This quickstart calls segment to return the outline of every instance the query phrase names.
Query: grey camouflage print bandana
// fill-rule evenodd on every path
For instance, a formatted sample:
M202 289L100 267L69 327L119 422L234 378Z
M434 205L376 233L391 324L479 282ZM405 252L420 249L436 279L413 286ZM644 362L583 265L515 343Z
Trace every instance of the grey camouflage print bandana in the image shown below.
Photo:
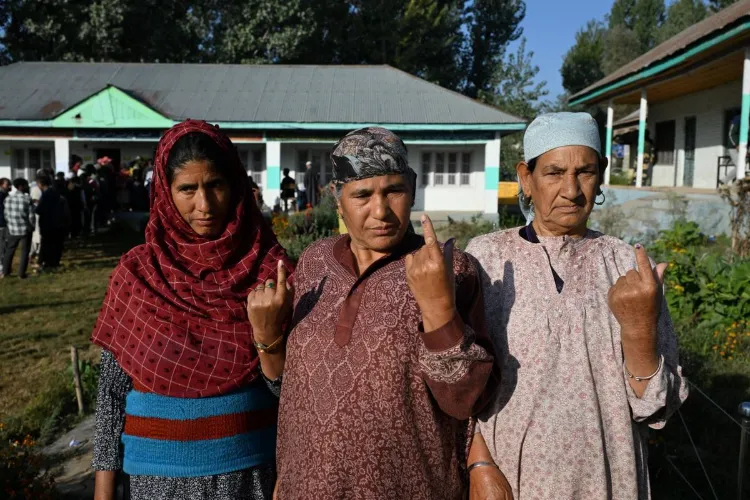
M392 132L384 128L378 127L367 127L350 132L336 144L331 155L333 166L333 182L339 185L378 176L393 174L401 174L407 176L411 186L416 187L416 173L409 167L407 150L402 140Z

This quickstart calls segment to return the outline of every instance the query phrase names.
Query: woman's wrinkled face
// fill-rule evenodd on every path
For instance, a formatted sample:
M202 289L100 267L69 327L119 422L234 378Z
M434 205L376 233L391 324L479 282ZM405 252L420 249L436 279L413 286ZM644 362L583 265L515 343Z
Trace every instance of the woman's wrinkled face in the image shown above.
M197 234L208 237L217 237L223 232L231 206L231 190L228 180L216 170L211 162L203 160L185 162L181 168L174 172L171 187L172 198L177 209L183 218Z
M339 209L352 241L362 248L379 252L388 252L401 242L409 226L412 201L411 190L403 175L394 174L390 175L378 176L362 180L349 182L344 185L338 203Z
M538 157L534 171L530 171L526 163L521 161L517 169L525 196L533 201L535 217L534 226L541 235L581 235L585 233L588 218L593 208L594 203L607 162L606 158L600 158L595 150L585 146L564 146L547 152Z

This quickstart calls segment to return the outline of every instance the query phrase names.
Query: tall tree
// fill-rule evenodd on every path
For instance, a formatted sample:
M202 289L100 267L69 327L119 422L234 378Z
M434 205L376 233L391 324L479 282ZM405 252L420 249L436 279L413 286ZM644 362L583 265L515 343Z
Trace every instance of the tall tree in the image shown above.
M645 53L655 47L657 43L659 30L665 19L665 5L664 0L637 0L635 8L636 10L635 23L633 29L639 42L641 53Z
M585 27L577 32L575 39L576 43L566 54L561 68L562 84L564 89L570 94L574 94L599 80L605 76L602 66L604 53L606 30L603 24L596 20L590 20Z
M708 9L702 0L677 0L668 7L666 19L659 32L659 42L665 41L706 18L708 14Z
M0 42L4 47L8 58L13 61L27 60L32 61L75 61L84 59L82 53L85 49L79 37L79 27L81 20L87 18L88 1L84 0L39 0L35 1L13 0L3 0L5 24L1 27L3 32Z
M301 0L286 0L280 3L273 0L223 0L218 3L217 23L213 27L211 44L214 50L210 58L221 63L247 63L286 62L297 58L308 38L315 30L311 9Z
M509 42L516 40L522 35L521 22L525 16L525 2L521 0L475 0L467 6L464 16L464 28L468 35L462 55L462 65L466 80L463 90L465 94L471 97L476 97L482 92L491 92L494 72L502 60L505 49Z
M639 56L643 53L640 48L640 43L634 31L624 26L616 26L609 29L605 37L605 41L604 56L602 62L602 68L605 74L610 74Z
M717 12L739 1L740 0L709 0L709 7L712 12Z
M541 100L548 95L545 81L537 82L539 67L533 64L533 51L526 52L526 39L522 38L516 50L503 55L501 60L494 69L490 82L488 90L481 91L478 97L483 101L513 115L529 120L533 119L543 108L544 104ZM501 167L506 175L511 174L515 166L522 157L522 134L513 134L503 139L503 148L501 148Z

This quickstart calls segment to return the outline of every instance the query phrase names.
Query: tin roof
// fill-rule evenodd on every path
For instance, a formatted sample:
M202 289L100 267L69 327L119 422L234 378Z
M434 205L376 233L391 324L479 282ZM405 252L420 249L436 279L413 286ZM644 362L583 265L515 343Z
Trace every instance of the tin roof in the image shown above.
M117 87L173 121L193 118L225 122L348 123L435 124L523 124L524 120L388 66L321 66L105 63L20 62L0 68L0 120L50 120L110 85Z
M571 96L570 102L583 102L589 99L587 95L615 83L639 72L653 67L658 63L685 52L689 48L693 47L717 33L750 20L750 0L742 0L728 7L683 31L588 87Z

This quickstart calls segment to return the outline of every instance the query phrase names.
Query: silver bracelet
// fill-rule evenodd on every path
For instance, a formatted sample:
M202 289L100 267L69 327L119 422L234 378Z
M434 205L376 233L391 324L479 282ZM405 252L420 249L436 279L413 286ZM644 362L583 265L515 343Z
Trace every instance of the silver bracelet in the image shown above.
M471 472L474 469L480 467L493 467L497 469L499 469L499 468L495 463L487 461L478 461L473 463L468 467L467 472Z
M623 362L623 367L626 374L629 378L634 379L638 382L644 381L645 380L649 380L655 377L659 372L662 369L664 357L660 355L659 363L657 368L655 372L649 376L635 376L628 371L627 366Z

